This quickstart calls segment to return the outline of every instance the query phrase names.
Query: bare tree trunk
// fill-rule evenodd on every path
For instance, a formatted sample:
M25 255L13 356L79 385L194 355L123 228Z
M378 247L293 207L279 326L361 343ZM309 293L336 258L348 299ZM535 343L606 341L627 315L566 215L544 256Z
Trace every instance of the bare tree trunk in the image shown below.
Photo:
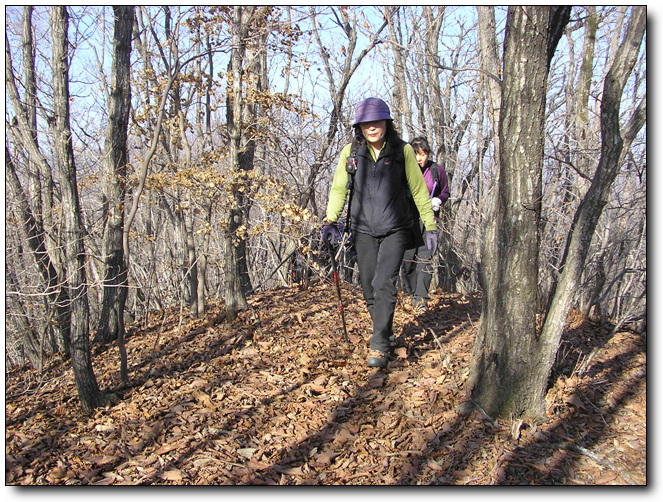
M119 307L126 301L127 289L127 270L125 265L122 241L124 223L128 156L127 147L127 130L131 99L130 65L131 59L131 42L134 19L134 8L125 6L114 6L115 22L109 115L105 141L104 172L104 199L106 224L103 242L103 255L105 266L102 307L95 341L109 343L119 338L120 318L125 313ZM124 294L125 300L119 297Z
M271 32L263 27L246 32L247 37L243 59L243 75L248 76L249 90L258 96L268 91L268 83L266 51L267 39ZM239 168L243 173L253 170L255 166L256 150L256 138L260 133L259 121L264 115L262 106L258 100L253 99L248 102L243 101L241 110L243 135L240 139L240 150L238 162ZM244 295L253 290L249 270L247 240L242 236L238 236L238 268L240 276L240 286ZM252 18L248 26L266 26L273 7L263 5L251 13ZM241 219L244 223L248 221L251 204L250 199L239 192L240 201Z
M37 94L35 63L35 52L32 34L32 20L33 6L23 6L22 48L22 56L24 72L24 103L27 114L27 123L29 127L29 133L38 146L37 123ZM49 205L49 211L52 204L52 178L50 172L44 183L43 188L39 168L39 161L31 161L29 152L26 152L28 157L30 184L30 192L31 198L29 202L38 225L43 226L42 215L43 210L42 201L42 190L44 198ZM49 218L48 224L52 223Z
M625 36L605 80L602 99L601 114L601 132L602 140L600 160L590 187L575 215L561 264L561 272L552 297L541 334L540 353L536 359L542 362L542 367L551 368L555 358L568 313L578 286L598 221L607 202L610 189L618 173L624 159L623 154L625 144L629 146L646 121L646 96L642 101L631 118L623 138L620 131L620 105L624 88L627 80L635 65L646 27L646 8L635 6ZM544 394L548 373L540 375L541 381L537 389L539 398Z
M498 241L497 212L498 208L496 191L499 184L499 164L501 156L501 138L499 134L499 119L501 111L502 89L503 81L499 80L500 66L498 51L494 7L478 7L478 20L481 64L489 119L493 128L494 157L498 166L492 186L486 194L488 200L487 213L483 221L482 260L479 277L483 292L497 291L499 284L497 273L496 262L499 258L496 247ZM482 300L482 307L484 314L481 318L475 345L475 351L484 344L483 336L487 333L482 322L488 317L487 312L497 313L497 303L499 299L499 294L484 294Z
M499 158L499 135L497 134L501 107L501 83L498 77L500 66L496 33L496 24L495 20L494 7L480 6L478 8L480 52L482 72L482 79L486 91L488 108L488 114L493 128L494 134L493 140L495 145L496 158Z
M561 9L542 7L510 7L507 19L499 135L501 146L499 182L497 188L494 242L490 243L490 251L484 258L484 266L490 270L490 289L484 291L485 303L473 354L469 384L474 397L489 415L504 416L542 415L544 403L536 389L539 380L532 374L545 372L535 364L537 334L536 326L539 240L538 228L541 211L541 182L544 146L544 125L548 70L553 51L570 14L570 7ZM561 15L561 21L553 23Z
M100 391L93 371L89 347L89 311L85 262L85 251L83 239L84 231L78 192L76 169L74 160L69 111L69 97L68 18L66 7L54 7L51 11L53 90L54 116L55 131L54 148L59 169L63 211L65 260L70 292L71 328L72 351L71 356L75 382L83 412L89 412L104 403L103 395Z
M450 134L447 130L451 122L447 109L444 105L440 77L441 72L438 55L438 49L441 29L446 7L440 6L436 14L431 6L423 6L423 16L426 21L426 30L424 34L424 60L427 78L426 83L426 93L429 100L430 134L437 139L434 157L439 164L444 165L450 187L452 182L454 173L454 166L448 165L447 156L450 151Z
M6 297L7 307L7 311L13 318L18 332L23 356L29 360L31 365L35 368L39 368L42 362L43 354L39 341L39 335L30 321L20 296L20 286L15 274L10 270L7 263L5 263Z
M241 159L242 115L243 100L242 81L243 72L242 67L246 48L244 43L248 21L253 11L253 7L244 8L237 6L233 8L230 67L229 71L232 81L229 92L227 114L228 130L230 138L229 153L231 163L230 168L233 183L235 187L232 192L232 198L227 209L227 225L223 238L225 261L225 290L226 312L227 318L233 320L236 316L238 310L246 308L247 304L241 282L241 274L239 264L241 253L237 236L237 231L242 223L243 212L241 206L243 196L240 190L246 179L242 171Z
M41 160L32 148L26 148L26 152L30 166L31 192L30 202L33 214L37 222L45 231L46 246L50 253L52 262L58 274L62 276L62 255L57 244L53 224L54 190L53 175L49 165ZM24 134L29 135L36 148L39 148L37 129L37 109L38 105L35 63L35 51L32 33L32 20L33 6L23 6L23 56L25 97L24 101L27 129Z
M589 146L591 142L592 135L589 129L590 118L589 109L589 103L591 84L594 74L594 57L596 40L596 36L598 29L598 22L595 6L587 6L588 14L585 22L586 30L585 40L583 45L582 60L578 85L576 89L576 117L575 132L579 150L578 154L577 166L580 171L589 175L589 167L592 161L592 157L589 153Z
M403 37L401 28L402 24L399 18L398 12L398 8L391 6L392 13L388 14L387 19L389 23L390 33L390 38L394 60L393 72L392 113L397 131L403 131L403 127L408 127L409 138L414 138L416 134L412 125L411 116L410 101L408 97L406 81L406 51L402 44Z

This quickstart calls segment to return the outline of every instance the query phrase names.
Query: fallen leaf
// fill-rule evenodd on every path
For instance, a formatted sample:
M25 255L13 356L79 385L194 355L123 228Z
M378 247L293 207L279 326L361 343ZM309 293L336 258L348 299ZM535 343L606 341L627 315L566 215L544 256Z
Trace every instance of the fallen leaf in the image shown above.
M526 464L530 466L545 474L549 474L550 473L550 469L545 465L545 459L544 459L537 462L531 462Z
M190 438L185 438L178 441L173 442L163 445L153 452L154 455L162 455L169 452L177 449L187 444Z
M46 479L51 483L55 483L60 480L64 478L66 474L66 470L58 467L57 467L53 469L46 475Z
M102 455L98 455L100 456L96 456L88 458L89 461L98 466L102 466L103 465L108 464L116 460L117 458L116 456Z
M388 384L399 384L403 383L407 381L409 377L409 372L405 371L406 372L394 373L390 374L389 377Z
M564 401L565 403L575 407L577 409L581 409L585 410L586 408L584 404L581 399L577 396L576 395L572 395L565 398Z
M331 464L331 462L338 456L342 453L330 452L325 451L320 453L319 453L314 456L314 462L319 465L325 467Z
M237 450L237 453L241 456L248 459L251 459L257 450L256 448L241 448Z
M598 485L602 485L610 482L614 480L618 477L619 473L617 472L609 472L599 477L594 479L594 483Z
M376 374L369 378L367 385L370 388L376 388L382 386L383 383L386 377L384 375Z
M342 444L350 440L354 437L347 428L342 428L336 436L333 442L336 444Z
M102 432L107 433L113 432L117 429L115 427L110 425L99 424L95 426L95 430L98 432Z
M511 435L513 439L517 441L520 437L521 433L521 430L524 424L524 420L516 420L513 424L511 428Z
M303 476L304 474L301 468L302 467L288 468L284 468L277 465L278 466L274 466L276 471L282 474L297 476Z
M204 392L197 390L193 390L192 394L195 399L206 408L216 411L217 407L212 401L210 396Z
M181 471L178 469L172 469L162 473L160 477L163 479L170 481L180 481L183 479L183 475Z
M428 459L427 464L431 469L438 471L443 471L444 469L440 464L431 460L429 460Z

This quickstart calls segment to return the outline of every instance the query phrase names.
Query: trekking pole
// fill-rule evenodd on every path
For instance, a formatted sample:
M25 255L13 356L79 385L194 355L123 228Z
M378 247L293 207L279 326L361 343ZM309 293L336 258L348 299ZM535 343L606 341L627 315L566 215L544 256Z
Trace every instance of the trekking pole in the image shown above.
M341 315L344 337L345 345L349 352L350 349L349 340L347 330L345 318L345 314L343 306L341 292L338 275L338 269L334 251L333 246L329 241L325 241L331 258L332 266L333 277L336 288L339 304L339 310Z

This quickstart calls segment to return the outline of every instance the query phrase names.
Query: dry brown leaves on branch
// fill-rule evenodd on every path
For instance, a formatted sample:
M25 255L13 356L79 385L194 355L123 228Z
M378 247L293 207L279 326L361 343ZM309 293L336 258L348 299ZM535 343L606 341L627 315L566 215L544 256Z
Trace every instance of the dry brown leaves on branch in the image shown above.
M70 366L54 361L42 376L25 368L6 374L6 485L151 484L175 485L242 484L384 485L389 484L498 485L646 484L646 344L640 335L621 331L602 349L582 376L573 371L608 329L588 324L572 325L566 333L548 397L549 417L541 422L494 420L478 411L462 412L463 392L480 309L479 297L434 293L428 311L418 315L400 298L395 317L397 348L386 372L365 367L371 323L358 289L342 285L352 353L345 354L335 291L330 283L318 283L303 291L296 287L265 292L250 298L250 308L231 324L222 320L223 305L212 305L206 321L197 321L178 332L179 318L175 310L153 316L145 329L133 327L127 341L132 386L121 389L117 348L97 348L93 364L101 388L116 392L112 403L89 416L80 415Z

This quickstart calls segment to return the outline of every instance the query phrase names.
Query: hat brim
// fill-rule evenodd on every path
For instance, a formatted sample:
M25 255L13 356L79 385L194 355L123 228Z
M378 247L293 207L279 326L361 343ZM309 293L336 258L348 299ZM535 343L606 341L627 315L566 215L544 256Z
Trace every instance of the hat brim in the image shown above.
M385 115L387 116L382 116L374 118L367 118L369 119L361 118L357 119L353 122L352 126L360 125L362 123L372 122L382 120L393 121L393 118L389 115Z

